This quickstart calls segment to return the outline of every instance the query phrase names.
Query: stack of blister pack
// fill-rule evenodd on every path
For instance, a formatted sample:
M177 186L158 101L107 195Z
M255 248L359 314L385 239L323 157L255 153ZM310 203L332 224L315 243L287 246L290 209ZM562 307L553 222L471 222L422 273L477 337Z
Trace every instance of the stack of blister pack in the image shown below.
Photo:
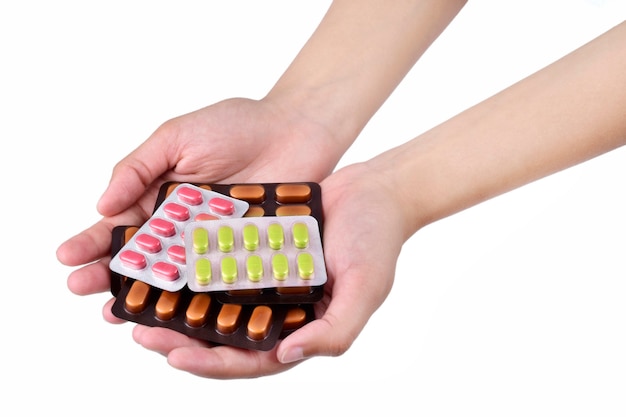
M161 187L152 216L141 226L116 226L112 235L111 290L116 299L112 307L113 314L120 318L137 323L168 328L211 343L258 350L271 350L279 340L313 319L313 304L322 298L327 276L322 247L323 216L320 185L315 183L199 184L169 182Z

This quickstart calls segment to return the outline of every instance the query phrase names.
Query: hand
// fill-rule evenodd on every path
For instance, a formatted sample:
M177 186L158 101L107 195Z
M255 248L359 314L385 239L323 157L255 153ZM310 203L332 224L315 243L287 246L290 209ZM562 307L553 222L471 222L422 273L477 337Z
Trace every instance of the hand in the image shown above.
M108 186L97 205L103 219L60 245L57 251L58 261L69 266L82 266L69 275L67 285L74 294L84 295L108 291L111 232L115 225L141 225L150 217L159 188L166 181L195 182L265 182L288 181L319 181L332 171L343 150L337 147L335 139L322 124L302 117L291 106L282 106L271 100L230 99L168 121L161 126L143 143L115 166ZM113 323L121 322L110 313L110 301L104 308L105 319Z
M324 299L316 305L316 319L282 340L269 352L240 349L227 346L212 347L206 343L167 329L136 326L132 337L146 348L164 354L171 366L203 377L223 379L257 377L285 371L301 361L314 356L337 356L346 352L372 315L386 298L392 286L397 258L407 233L403 218L399 215L398 202L376 171L364 164L357 164L338 171L322 182L324 210L324 248L328 277Z

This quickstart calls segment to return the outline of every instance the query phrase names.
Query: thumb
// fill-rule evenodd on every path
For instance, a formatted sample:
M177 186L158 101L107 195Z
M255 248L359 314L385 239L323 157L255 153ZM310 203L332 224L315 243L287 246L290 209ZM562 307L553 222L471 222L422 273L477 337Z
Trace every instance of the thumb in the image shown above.
M168 138L173 135L164 133L162 129L156 132L138 147L115 165L108 185L97 204L97 210L104 216L113 216L128 208L144 194L149 185L174 165L168 158L171 154L168 150Z
M348 350L364 327L373 312L365 308L359 312L359 308L352 305L349 309L342 306L335 298L324 315L324 316L309 323L284 339L280 344L277 350L277 357L280 362L286 364L317 356L340 356ZM347 302L346 307L351 305Z

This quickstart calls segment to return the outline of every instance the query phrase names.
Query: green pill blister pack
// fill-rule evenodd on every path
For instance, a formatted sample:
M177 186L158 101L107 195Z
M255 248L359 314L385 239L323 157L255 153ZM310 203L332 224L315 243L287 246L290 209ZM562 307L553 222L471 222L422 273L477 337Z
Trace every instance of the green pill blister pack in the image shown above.
M185 226L184 235L187 276L187 285L193 292L204 292L282 288L313 287L323 285L327 279L318 221L313 216L278 216L276 217L250 217L191 222Z

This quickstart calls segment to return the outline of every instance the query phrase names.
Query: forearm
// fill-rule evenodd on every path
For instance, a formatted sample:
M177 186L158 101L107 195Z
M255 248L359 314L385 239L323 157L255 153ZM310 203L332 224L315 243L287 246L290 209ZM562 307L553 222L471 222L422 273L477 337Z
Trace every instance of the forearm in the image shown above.
M266 98L280 101L311 118L332 132L339 148L346 150L363 128L423 53L441 33L463 6L467 0L407 0L390 2L386 0L335 0L316 30L286 71L269 93Z
M407 143L385 153L369 162L374 170L379 172L393 184L406 209L404 213L410 234L427 224L448 216L498 195L626 144L626 22L622 24L551 65Z

